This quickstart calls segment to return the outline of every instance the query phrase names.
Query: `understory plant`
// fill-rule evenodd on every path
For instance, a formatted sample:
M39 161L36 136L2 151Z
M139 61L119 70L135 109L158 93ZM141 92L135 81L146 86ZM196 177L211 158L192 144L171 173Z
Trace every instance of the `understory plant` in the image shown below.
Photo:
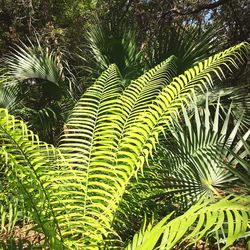
M29 124L35 132L39 134L41 138L47 142L55 143L62 126L66 119L68 111L72 109L75 103L76 95L78 89L74 83L75 79L71 72L67 62L64 58L65 56L57 51L49 51L49 48L44 49L37 40L35 45L30 41L28 45L21 43L11 50L9 54L1 58L0 90L0 107L6 108L14 115L21 118Z
M5 180L5 189L10 190L23 203L22 208L31 219L34 230L44 235L43 247L53 249L171 249L181 243L186 247L219 231L223 231L225 248L244 235L248 228L250 205L250 197L246 195L220 197L216 194L212 199L199 192L201 198L183 214L175 218L173 213L168 215L158 223L143 226L130 242L122 240L116 228L117 216L125 194L132 183L145 169L150 167L149 158L153 157L154 151L159 142L160 136L169 133L185 117L185 110L194 100L197 92L203 92L243 66L247 61L249 54L249 43L241 43L200 62L176 77L176 58L172 56L130 83L124 90L118 67L112 63L83 95L77 103L64 126L64 132L57 147L41 141L38 136L31 131L23 121L14 117L4 108L0 110L0 160L2 172L0 177ZM177 178L182 174L183 169L190 169L187 165L192 150L192 143L190 149L181 161L180 167L175 169ZM222 136L217 127L218 121L214 120L213 131ZM220 141L226 144L228 136ZM218 166L214 166L211 171L217 170ZM180 138L185 131L179 131ZM6 206L10 206L11 202L6 202Z

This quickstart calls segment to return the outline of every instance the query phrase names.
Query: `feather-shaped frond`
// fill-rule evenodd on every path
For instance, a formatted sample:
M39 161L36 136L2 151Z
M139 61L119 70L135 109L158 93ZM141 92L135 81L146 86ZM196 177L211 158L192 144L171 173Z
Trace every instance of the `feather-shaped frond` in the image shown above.
M176 72L176 59L173 55L161 63L144 74L136 80L131 82L129 86L125 89L119 101L121 105L124 120L122 125L123 129L123 135L126 129L137 120L139 116L147 110L152 102L157 96L163 88L167 86L172 80Z
M79 240L87 240L86 235L95 240L100 239L105 232L107 227L110 228L110 219L111 213L106 213L112 200L114 193L111 183L116 186L116 173L111 171L110 167L113 157L113 148L115 143L116 133L116 121L118 117L115 113L118 107L117 100L122 91L121 82L118 69L115 65L111 65L84 94L77 104L65 125L65 135L61 138L60 149L70 167L68 171L62 173L62 181L56 184L59 188L64 186L66 182L77 183L77 185L72 185L72 189L68 183L69 187L67 191L70 197L74 194L79 193L74 203L73 199L63 201L65 208L69 203L77 207L67 210L67 216L61 218L60 222L67 225L69 218L74 225L69 224L68 228L72 234L81 233L83 227L89 228L86 232L85 239L83 237ZM83 208L82 212L78 212L81 206Z
M225 66L228 69L238 68L238 64L244 63L244 58L248 50L248 44L243 43L211 57L193 68L188 70L178 77L174 78L173 82L164 88L145 112L131 123L121 139L119 145L119 149L117 157L117 166L120 168L124 168L130 174L142 167L145 161L151 153L158 140L159 133L163 132L166 127L171 125L174 116L178 116L178 108L182 106L189 101L193 94L194 89L204 89L213 84L213 79L217 77L221 78L224 75L222 70ZM124 105L126 108L126 104L124 101Z
M132 241L126 248L126 250L139 250L148 249L146 250L157 249L166 250L171 249L175 246L180 244L184 248L196 242L203 237L211 235L220 228L226 228L224 238L225 236L225 244L222 249L226 249L228 247L248 230L248 222L250 215L249 213L250 209L250 198L248 197L241 196L233 199L228 197L212 204L208 201L201 200L182 215L170 221L169 220L170 215L169 215L153 227L150 223L148 228L144 227L140 232L135 235Z
M60 229L57 224L51 204L50 196L46 183L49 176L47 174L51 166L56 167L56 158L60 156L59 151L52 146L39 141L38 136L28 129L24 122L17 120L4 109L0 109L0 135L1 141L0 156L1 160L10 170L11 175L9 179L10 186L14 180L15 182L15 186L18 186L26 202L27 209L33 212L33 218L46 235L51 241L57 242L56 233L60 234Z
M64 176L68 175L68 181L75 180L75 175L78 176L82 197L82 207L85 207L81 221L91 221L91 237L95 237L100 239L100 235L105 233L104 227L109 228L113 217L113 212L116 208L121 198L121 194L117 193L121 186L120 181L124 175L123 169L114 169L115 154L118 148L117 142L122 133L121 126L126 126L126 119L121 120L121 117L128 116L133 112L138 114L145 109L144 103L149 104L159 92L161 88L167 84L171 79L174 73L173 59L171 58L160 65L156 67L148 74L133 83L124 93L123 98L120 97L122 90L118 71L115 65L111 65L97 80L95 84L87 90L74 109L68 121L65 125L65 134L61 140L60 149L71 166L71 170ZM130 112L123 115L123 108L126 100L130 102L131 106ZM97 219L93 220L96 214L103 214ZM127 93L132 93L135 95L132 99ZM58 186L66 184L62 181ZM73 187L75 192L78 187ZM82 228L82 222L78 225ZM143 82L145 78L149 81ZM104 231L99 232L99 228Z
M98 137L103 129L102 125L112 126L112 120L106 121L105 120L106 115L114 113L117 107L116 100L120 95L122 91L121 82L119 76L119 71L115 65L111 65L97 80L93 86L92 86L86 91L73 110L65 126L65 133L60 142L60 148L67 156L74 156L75 163L78 156L80 159L79 164L84 165L88 164L91 154L92 143L95 136ZM71 152L67 150L71 148ZM105 122L105 124L100 123Z

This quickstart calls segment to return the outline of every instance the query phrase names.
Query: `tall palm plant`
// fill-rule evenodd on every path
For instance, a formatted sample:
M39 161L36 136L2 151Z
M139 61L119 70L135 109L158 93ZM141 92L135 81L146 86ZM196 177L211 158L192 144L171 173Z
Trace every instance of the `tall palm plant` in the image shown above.
M0 112L0 139L2 146L0 150L1 163L7 167L9 187L17 190L25 200L26 209L29 210L37 229L44 233L47 245L52 249L93 249L102 248L106 245L112 247L115 241L118 246L119 238L113 226L115 215L131 180L147 163L149 157L158 143L159 135L169 129L178 116L180 107L186 106L195 95L195 90L203 90L214 84L216 80L221 78L229 68L232 72L246 62L249 51L249 46L245 42L209 58L175 78L175 57L169 58L134 81L123 91L119 71L115 65L110 66L83 95L74 108L65 126L64 133L57 148L43 142L21 121L12 116L3 108ZM227 199L220 203L211 205L213 209L219 208L220 213L211 213L202 209L204 205L198 204L192 211L201 211L196 228L198 239L217 227L211 227L211 223L220 219L219 228L221 224L221 216L228 207L231 214L227 216L229 225L234 225L234 216L237 217L240 211L242 218L248 218L249 204L249 198L240 198L245 201L244 205L237 204L237 200L231 200ZM187 222L182 234L178 233L179 227L169 226L159 226L161 230L156 232L158 237L164 233L160 247L164 249L165 244L170 244L172 237L176 238L175 242L196 222L197 216ZM246 231L246 224L237 219L237 230L228 226L228 238L230 242ZM177 233L179 237L169 236L169 232ZM167 218L161 223L165 225ZM204 215L209 216L206 221Z

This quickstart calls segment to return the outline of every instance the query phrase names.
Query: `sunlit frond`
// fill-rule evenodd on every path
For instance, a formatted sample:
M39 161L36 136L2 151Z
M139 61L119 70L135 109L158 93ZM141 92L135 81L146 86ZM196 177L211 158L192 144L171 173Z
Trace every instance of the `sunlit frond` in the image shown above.
M157 249L165 250L172 249L177 245L182 248L192 245L204 236L208 236L212 234L220 228L227 228L224 232L225 243L222 249L226 249L238 238L248 231L248 225L250 206L250 197L240 197L232 199L228 197L213 203L207 201L201 200L182 215L169 221L170 215L169 215L153 227L150 223L148 227L142 228L140 232L135 235L132 241L126 248L126 250L139 250L148 249L146 250Z

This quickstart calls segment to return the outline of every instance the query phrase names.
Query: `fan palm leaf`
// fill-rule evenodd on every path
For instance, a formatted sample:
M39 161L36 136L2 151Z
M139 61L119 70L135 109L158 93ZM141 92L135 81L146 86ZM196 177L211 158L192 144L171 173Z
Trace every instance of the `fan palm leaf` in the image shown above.
M183 111L187 130L180 128L171 133L171 137L165 142L161 152L164 154L161 156L160 165L154 169L150 170L149 179L151 184L160 190L158 196L162 198L165 196L173 197L175 201L181 200L182 205L189 203L205 194L209 196L218 195L223 195L223 191L234 179L232 175L225 169L227 164L236 166L236 161L232 154L227 151L229 147L236 155L241 149L241 157L246 156L246 152L242 150L242 144L237 137L238 132L239 134L240 120L236 123L234 128L231 129L229 124L231 113L229 109L223 124L221 121L220 101L218 100L215 114L211 117L208 105L208 98L204 116L200 114L195 106L195 115L192 124L185 109ZM250 129L243 136L245 141L249 137ZM163 175L165 178L158 178Z
M38 46L33 46L29 47L23 43L15 49L11 54L6 57L6 63L9 67L11 75L15 78L22 81L29 79L41 79L46 80L58 86L62 80L62 73L59 68L55 55L46 51L44 51L38 41Z
M96 17L92 25L88 28L86 36L88 44L88 49L91 55L94 60L94 67L90 70L95 73L99 73L104 70L108 68L110 64L116 64L121 71L121 74L125 80L130 80L140 75L143 71L143 62L142 53L139 47L136 42L136 35L133 29L128 30L125 24L118 27L114 27L111 23L110 25L104 24Z
M205 27L203 32L199 27L185 26L184 25L180 27L174 27L172 26L164 28L157 37L153 40L149 42L149 61L151 64L155 64L161 61L168 56L175 55L178 59L177 63L178 65L178 72L180 73L189 68L195 65L195 63L203 60L209 55L213 52L216 47L216 40L215 38L219 32L218 28L214 26L209 27Z
M64 102L76 104L73 96L74 88L73 84L74 80L65 61L63 61L56 55L55 51L50 52L43 49L38 40L36 46L30 42L30 47L22 43L8 55L4 59L5 69L0 77L4 81L0 88L0 101L4 107L8 108L11 113L22 118L27 121L31 121L31 125L35 131L39 133L40 136L48 141L54 142L58 132L57 131L58 129L66 119L61 114L65 107ZM45 134L50 136L46 138Z
M41 142L36 135L34 135L32 131L28 130L24 122L18 120L8 114L7 110L1 108L0 117L1 115L0 124L1 147L0 154L1 162L4 162L11 172L9 180L11 185L17 186L26 200L26 205L28 210L32 211L35 220L42 229L45 234L52 237L51 242L58 241L53 236L52 232L60 231L54 216L53 208L51 206L51 201L49 196L49 192L46 188L47 170L51 165L56 167L55 161L58 156L56 155L61 153L51 145Z

